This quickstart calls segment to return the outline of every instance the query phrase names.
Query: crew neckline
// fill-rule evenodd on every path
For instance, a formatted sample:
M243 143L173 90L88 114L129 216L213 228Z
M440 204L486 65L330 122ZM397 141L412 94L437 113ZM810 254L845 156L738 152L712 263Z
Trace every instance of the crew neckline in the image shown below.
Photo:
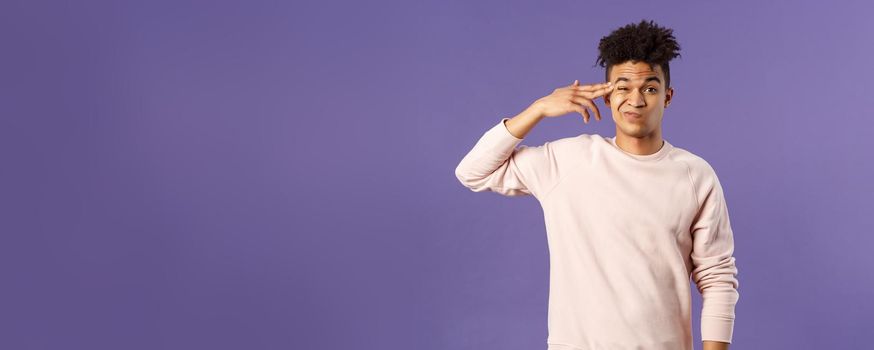
M631 158L641 161L657 161L665 156L673 149L673 145L663 138L663 144L661 148L656 152L651 154L645 155L639 155L630 153L620 148L616 142L616 136L608 138L607 139L611 145L614 149Z

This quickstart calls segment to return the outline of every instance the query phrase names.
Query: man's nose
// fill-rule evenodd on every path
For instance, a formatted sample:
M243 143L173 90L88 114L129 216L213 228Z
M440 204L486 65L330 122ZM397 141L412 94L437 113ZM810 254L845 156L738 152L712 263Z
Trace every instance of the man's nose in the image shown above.
M645 105L645 100L640 92L636 90L632 90L632 91L628 97L628 103L634 107L644 107Z

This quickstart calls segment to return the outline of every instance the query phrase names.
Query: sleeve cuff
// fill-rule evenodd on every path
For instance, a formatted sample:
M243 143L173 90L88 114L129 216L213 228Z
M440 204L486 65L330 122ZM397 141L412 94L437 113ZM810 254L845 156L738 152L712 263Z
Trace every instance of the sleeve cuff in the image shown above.
M502 130L504 135L506 138L510 138L517 141L522 141L523 139L522 138L518 138L509 132L509 130L506 125L506 121L510 119L512 118L506 118L502 118L500 122L494 127Z
M734 319L715 317L702 317L701 322L701 329L702 341L717 341L731 343L733 332Z
M483 137L483 141L493 149L508 150L512 150L524 140L522 139L518 138L511 134L505 125L505 121L511 118L502 118L501 121L488 130Z

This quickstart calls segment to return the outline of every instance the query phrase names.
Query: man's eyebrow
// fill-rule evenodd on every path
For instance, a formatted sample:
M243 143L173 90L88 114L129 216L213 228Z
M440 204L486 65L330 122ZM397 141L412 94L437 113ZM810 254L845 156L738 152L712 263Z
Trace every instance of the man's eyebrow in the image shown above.
M661 83L661 80L657 77L649 77L645 79L644 83L651 81L655 81L659 83ZM628 82L629 80L629 79L624 77L620 77L616 79L617 84L620 81L624 81Z

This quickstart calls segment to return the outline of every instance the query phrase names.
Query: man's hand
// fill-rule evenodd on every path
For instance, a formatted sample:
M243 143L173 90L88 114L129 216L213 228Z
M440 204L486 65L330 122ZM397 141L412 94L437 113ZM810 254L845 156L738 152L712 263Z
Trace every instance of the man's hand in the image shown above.
M573 112L578 112L583 116L584 122L588 123L590 116L586 108L592 109L596 115L597 120L601 120L601 115L593 100L610 92L613 88L611 83L594 84L580 86L576 79L573 84L556 89L550 94L537 100L522 112L505 122L508 131L517 138L524 138L543 118L561 116Z
M714 341L703 341L703 350L728 350L729 348L729 343Z
M596 119L600 121L602 118L598 109L593 100L612 91L613 87L612 83L606 83L586 85L580 85L578 80L575 80L573 84L556 89L550 94L535 101L530 107L536 110L541 115L545 117L555 117L564 115L573 112L579 112L583 117L585 124L591 119L590 115L586 108L587 107L595 113Z

